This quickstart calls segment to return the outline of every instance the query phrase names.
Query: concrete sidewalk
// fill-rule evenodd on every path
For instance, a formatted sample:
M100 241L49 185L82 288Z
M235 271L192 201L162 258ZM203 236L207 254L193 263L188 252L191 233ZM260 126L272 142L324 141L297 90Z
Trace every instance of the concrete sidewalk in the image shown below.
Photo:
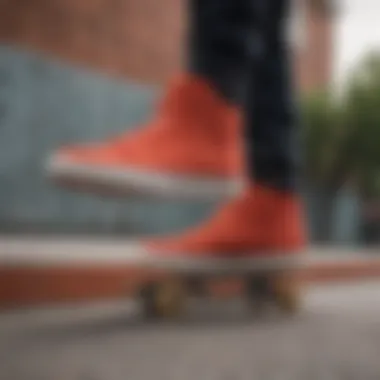
M147 276L152 275L147 271L142 271L133 267L134 258L137 252L136 243L129 239L99 238L80 238L9 236L1 236L0 241L0 305L11 306L20 304L61 302L119 297L131 292ZM361 250L327 247L313 247L308 251L306 268L302 269L299 273L302 279L308 282L335 281L349 279L380 277L380 250Z
M42 379L51 380L147 380L151 379L174 380L339 380L376 380L380 378L380 281L364 281L360 283L349 283L314 285L306 291L304 309L294 318L268 318L259 320L251 318L238 303L218 305L203 304L183 321L170 323L140 323L136 307L129 302L111 302L80 306L76 305L54 308L25 310L0 314L0 378L20 380Z

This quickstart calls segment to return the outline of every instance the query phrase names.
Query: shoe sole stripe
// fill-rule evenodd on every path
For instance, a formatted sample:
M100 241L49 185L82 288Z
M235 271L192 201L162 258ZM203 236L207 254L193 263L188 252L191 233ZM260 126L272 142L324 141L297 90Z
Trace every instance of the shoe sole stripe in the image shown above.
M124 169L112 169L96 166L74 164L65 160L54 159L49 161L46 167L47 174L52 178L66 183L69 187L71 181L73 186L92 186L96 192L96 187L102 190L108 190L116 192L126 196L134 195L142 195L155 196L161 198L183 198L208 199L229 198L238 195L243 189L243 181L235 180L229 180L210 178L188 177L178 175L155 173L132 168Z
M263 252L262 256L258 257L257 253L253 254L232 253L227 257L221 258L214 255L206 254L202 257L193 258L188 254L178 254L170 256L165 256L165 252L154 252L139 242L126 239L116 240L112 239L112 243L107 239L95 239L90 244L84 239L68 239L46 238L41 244L39 238L31 237L32 238L5 239L1 246L0 253L0 262L1 266L10 268L20 266L26 266L30 268L59 267L88 267L106 267L116 265L120 267L125 265L134 267L169 270L182 272L211 273L248 273L254 271L261 271L292 268L310 265L310 255L305 253L271 252Z

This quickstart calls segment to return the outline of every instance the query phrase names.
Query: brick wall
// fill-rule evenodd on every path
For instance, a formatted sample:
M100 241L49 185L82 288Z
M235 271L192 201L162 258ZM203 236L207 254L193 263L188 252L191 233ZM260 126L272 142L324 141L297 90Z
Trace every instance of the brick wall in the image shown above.
M70 61L90 67L103 70L111 74L126 76L147 82L160 83L168 78L173 71L180 67L183 55L181 43L186 26L185 1L172 0L4 0L0 2L0 40L11 43L36 49ZM308 8L304 32L307 37L307 45L298 52L295 66L301 87L305 89L323 86L329 82L331 71L332 35L331 20L324 12L309 5Z
M295 67L300 87L306 90L324 87L330 83L333 69L333 55L334 51L333 40L334 27L333 18L322 10L309 7L306 12L305 23L306 40L304 46L297 51L297 58Z
M50 53L61 58L106 71L113 74L130 76L147 81L163 81L180 64L181 56L180 45L183 25L182 18L184 13L181 8L183 2L175 0L16 0L0 1L0 40Z

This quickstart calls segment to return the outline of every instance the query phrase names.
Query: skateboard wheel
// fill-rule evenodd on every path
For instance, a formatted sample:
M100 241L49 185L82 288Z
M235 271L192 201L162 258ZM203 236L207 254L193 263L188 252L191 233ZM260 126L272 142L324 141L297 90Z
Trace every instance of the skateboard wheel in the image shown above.
M250 306L255 313L261 313L266 307L268 303L272 297L272 291L270 282L268 276L262 275L257 275L248 278L246 282L247 289L247 295Z
M300 306L300 304L298 296L294 294L289 293L285 293L277 296L279 297L276 299L276 303L280 310L287 313L288 314L294 314L299 310Z
M290 274L280 274L276 275L272 281L273 285L274 301L277 307L283 312L290 314L294 314L300 309L301 303L300 286L295 278Z
M142 290L140 295L143 305L143 309L145 317L152 318L171 318L180 316L184 309L186 298L186 293L184 284L180 281L168 280L161 280L163 281L153 282L145 286Z
M254 312L262 312L271 304L277 307L281 311L287 314L294 314L300 309L300 301L299 286L293 275L288 274L276 273L266 274L251 277L247 281L247 290L250 304Z

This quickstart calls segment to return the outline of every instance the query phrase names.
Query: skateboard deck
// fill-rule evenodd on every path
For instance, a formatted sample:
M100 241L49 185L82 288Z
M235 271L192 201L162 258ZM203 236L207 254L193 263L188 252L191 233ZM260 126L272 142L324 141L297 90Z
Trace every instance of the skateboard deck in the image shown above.
M275 306L280 311L291 314L299 310L301 298L300 294L301 288L297 275L298 270L306 263L299 254L281 254L263 258L242 257L236 258L196 258L184 255L178 255L174 257L169 257L145 254L135 264L139 267L159 270L165 272L166 276L144 282L137 290L137 295L142 305L145 316L152 318L165 318L178 316L185 312L188 299L194 297L208 297L213 296L208 283L218 280L239 280L243 285L242 290L243 296L255 312L260 312L268 306Z
M188 253L179 253L167 255L165 252L159 253L152 253L140 247L134 259L137 265L148 268L168 270L174 272L185 275L189 275L193 274L198 275L218 276L235 275L239 275L277 270L285 270L295 268L303 265L305 256L298 253L284 252L275 252L258 255L258 254L253 255L248 253L240 254L227 254L222 257L216 254L204 254L200 256L195 256Z
M285 312L295 312L299 307L301 287L297 278L298 268L311 265L308 255L273 255L267 259L253 259L248 256L237 258L196 258L183 255L175 258L153 255L141 248L141 244L125 240L92 239L90 243L82 239L44 239L43 243L31 238L3 240L0 250L2 265L8 268L29 268L32 272L35 268L39 273L50 268L92 268L126 268L141 271L141 281L133 282L137 279L129 278L126 271L125 285L130 285L128 295L141 301L146 316L157 318L175 317L186 311L187 300L192 297L212 297L216 294L210 291L209 283L221 281L223 283L236 280L243 285L241 292L255 311L270 302Z

